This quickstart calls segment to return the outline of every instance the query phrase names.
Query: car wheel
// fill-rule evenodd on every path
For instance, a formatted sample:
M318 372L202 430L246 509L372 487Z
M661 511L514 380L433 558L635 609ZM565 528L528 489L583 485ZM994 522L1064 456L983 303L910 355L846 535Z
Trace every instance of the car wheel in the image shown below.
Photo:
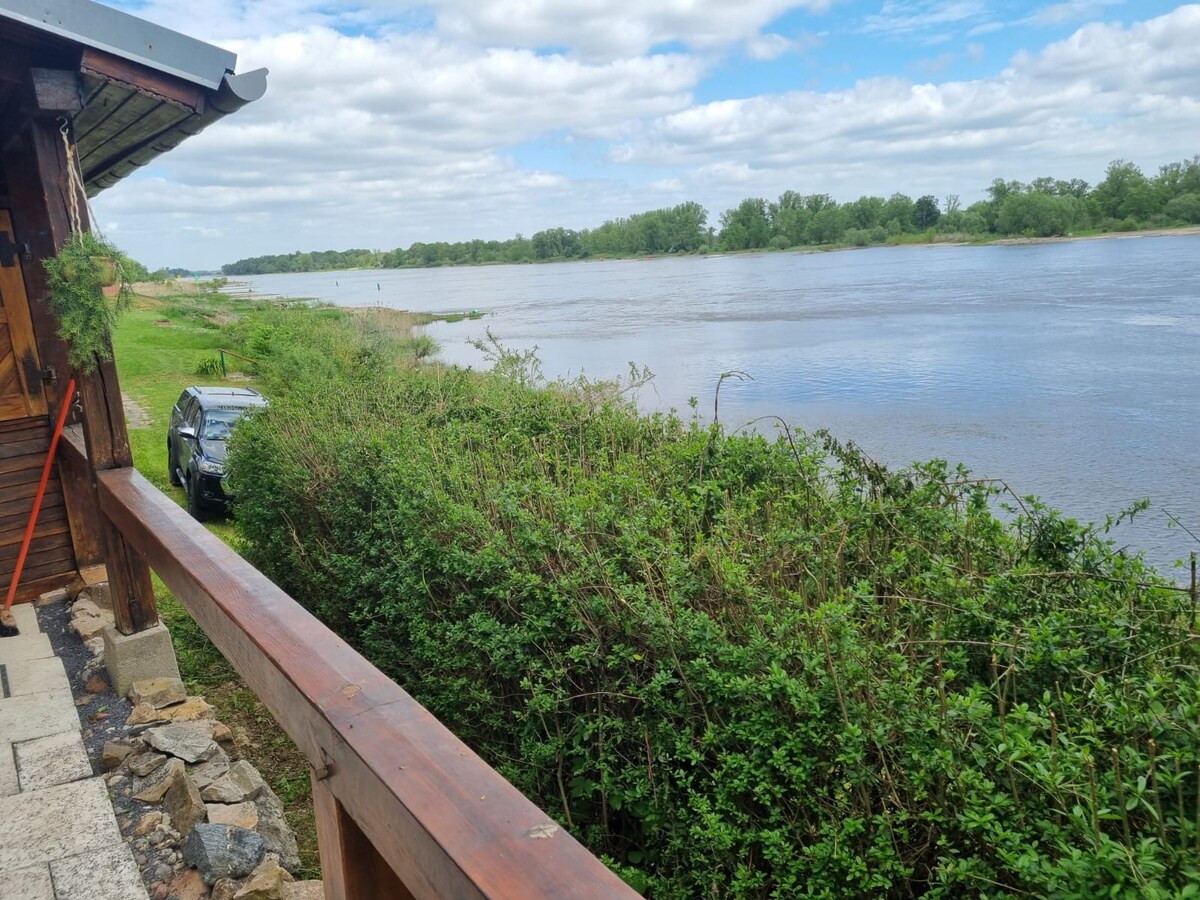
M168 477L170 485L178 487L182 484L178 474L176 463L168 441L167 459Z
M187 499L187 509L189 514L196 520L202 522L206 520L206 512L199 494L199 487L195 479L190 478L187 483L186 487Z

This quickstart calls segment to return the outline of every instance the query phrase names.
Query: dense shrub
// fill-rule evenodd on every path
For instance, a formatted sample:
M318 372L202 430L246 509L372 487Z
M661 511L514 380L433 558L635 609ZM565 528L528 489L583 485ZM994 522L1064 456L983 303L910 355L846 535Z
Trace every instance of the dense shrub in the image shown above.
M639 415L610 385L532 386L528 360L501 354L514 378L426 368L383 372L351 354L322 352L323 364L289 366L270 408L241 427L232 447L239 525L252 560L383 669L638 888L658 898L846 896L1186 896L1200 880L1200 696L1190 601L1106 543L1102 534L1014 496L1007 522L994 515L1000 487L936 461L894 473L823 435L736 435L671 415Z

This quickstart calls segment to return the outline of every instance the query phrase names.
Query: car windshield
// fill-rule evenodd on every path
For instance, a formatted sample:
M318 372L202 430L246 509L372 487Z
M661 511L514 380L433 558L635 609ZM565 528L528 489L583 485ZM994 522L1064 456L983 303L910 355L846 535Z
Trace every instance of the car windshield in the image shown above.
M201 429L201 439L207 441L224 441L228 440L237 421L244 414L245 410L223 409L216 409L205 413Z

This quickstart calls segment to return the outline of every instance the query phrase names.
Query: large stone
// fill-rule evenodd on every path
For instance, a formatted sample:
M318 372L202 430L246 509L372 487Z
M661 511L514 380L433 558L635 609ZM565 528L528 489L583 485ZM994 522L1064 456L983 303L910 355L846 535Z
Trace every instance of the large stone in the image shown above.
M193 826L205 820L207 812L199 792L186 773L177 770L168 780L169 784L163 802L167 812L170 816L174 827L180 834L187 834Z
M48 865L40 864L36 866L28 867L4 874L3 884L0 888L0 897L16 900L55 900L54 892Z
M146 891L129 847L119 842L113 846L94 852L51 861L50 868L57 900L96 900L101 897L107 900L146 900Z
M187 697L186 690L181 680L177 678L156 678L136 680L132 685L128 696L131 703L136 705L144 703L158 709L184 701Z
M0 798L0 876L10 871L122 844L104 778L93 778L84 781L55 786L34 792ZM63 822L69 822L71 827L64 827Z
M242 882L232 879L222 879L213 886L210 900L233 900L233 899L242 886Z
M182 724L171 724L147 731L142 738L152 747L186 762L195 763L209 759L218 751L218 747L211 737L202 730Z
M69 599L69 595L65 589L60 588L48 592L42 593L34 604L37 606L42 606L64 602Z
M322 880L307 880L284 885L283 900L326 900Z
M180 703L159 709L148 703L137 704L127 719L127 725L134 726L149 723L207 721L214 713L214 708L201 697L190 697Z
M116 693L125 697L135 680L160 677L179 678L178 666L169 633L162 623L132 635L123 635L111 625L102 630L105 662Z
M209 822L216 824L229 824L250 829L255 829L258 823L257 809L252 800L240 803L229 804L219 803L212 803L206 804L207 816Z
M228 773L230 768L230 762L228 756L218 744L218 751L206 761L195 766L190 772L192 778L198 789L202 791L215 781Z
M78 731L75 730L15 744L14 749L21 790L32 791L89 778L93 775L92 768Z
M168 897L172 900L207 900L209 896L209 890L200 873L192 868L176 875L169 884Z
M101 617L101 609L95 602L81 594L72 607L70 613L72 621L83 617Z
M52 656L48 658L23 660L16 665L10 664L6 666L10 696L18 696L49 691L70 691L70 684L61 661ZM12 638L5 638L0 644ZM0 663L6 662L0 658Z
M220 803L237 803L257 798L267 787L261 776L253 766L244 760L239 760L231 765L227 774L219 778L202 791L202 795L206 801Z
M107 771L116 768L133 754L133 748L130 743L123 741L109 741L104 742L101 755L101 769Z
M8 664L11 669L13 662L35 659L53 658L55 654L46 635L40 632L22 627L18 620L18 628L22 630L18 635L7 637L0 641L0 663Z
M266 851L264 839L253 831L232 825L198 824L189 832L183 848L183 855L186 862L199 870L206 884L212 885L222 878L242 878L251 873L263 858Z
M300 861L296 841L293 833L286 822L283 805L279 799L269 787L264 785L254 801L258 811L259 820L257 830L262 837L268 850L279 857L281 865L289 871L294 873L300 871Z
M266 858L252 873L244 885L234 896L235 900L282 900L284 884L293 881L292 875L279 866L278 862L272 858Z
M167 755L153 751L147 751L130 757L126 762L126 769L133 775L144 778L150 775L168 760Z
M15 696L0 699L0 740L14 743L73 731L79 733L80 723L68 685L64 683L61 687L46 691ZM0 647L10 640L15 638L0 639Z
M87 641L101 635L108 624L99 615L84 615L73 618L70 628L77 633L82 640Z
M135 784L132 795L135 800L147 803L161 803L166 794L176 773L181 774L185 772L183 763L176 759L170 759L165 766L161 766L143 781Z
M11 744L0 739L0 797L5 797L19 793L20 789L18 777Z

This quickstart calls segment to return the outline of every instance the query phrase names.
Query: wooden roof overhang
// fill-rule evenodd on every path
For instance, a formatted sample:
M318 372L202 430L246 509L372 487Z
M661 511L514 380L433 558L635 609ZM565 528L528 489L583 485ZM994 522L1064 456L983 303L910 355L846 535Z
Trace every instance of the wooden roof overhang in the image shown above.
M261 97L266 89L266 69L235 75L236 55L89 0L0 0L0 149L34 117L54 116L69 119L88 195L93 196L226 115Z

